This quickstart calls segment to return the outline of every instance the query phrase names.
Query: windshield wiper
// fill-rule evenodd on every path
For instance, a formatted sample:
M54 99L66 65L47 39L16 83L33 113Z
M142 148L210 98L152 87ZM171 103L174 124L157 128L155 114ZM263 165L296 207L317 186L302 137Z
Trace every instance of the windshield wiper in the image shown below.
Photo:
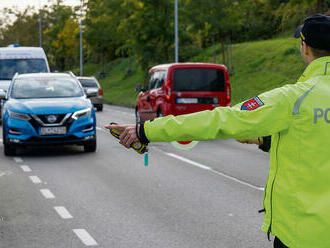
M13 78L1 78L0 76L0 80L11 80Z

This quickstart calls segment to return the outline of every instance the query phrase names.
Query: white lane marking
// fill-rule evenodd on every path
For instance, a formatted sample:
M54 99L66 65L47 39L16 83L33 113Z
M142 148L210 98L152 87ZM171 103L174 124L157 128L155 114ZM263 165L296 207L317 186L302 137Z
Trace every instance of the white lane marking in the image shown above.
M264 191L264 187L259 187L254 185L241 180L231 176L225 174L220 172L213 169L211 171L216 174L220 175L233 181L237 182L241 184L249 187L260 191Z
M48 189L40 189L40 191L45 198L48 199L54 199L55 197L53 193Z
M65 207L61 206L58 206L54 207L54 208L58 214L62 219L69 219L73 218L73 217Z
M109 134L109 130L108 132L107 130L100 127L96 127L96 129L105 133Z
M35 184L38 184L42 183L41 179L37 176L29 176L30 180Z
M96 246L98 245L94 238L84 229L73 229L73 231L83 243L87 246Z
M164 153L167 155L173 157L177 159L185 162L200 168L203 169L207 170L211 170L211 168L207 166L201 164L191 160L177 155L172 153Z
M15 162L18 163L22 163L23 162L22 158L18 157L14 157Z
M1 172L0 170L0 177L5 176L7 176L13 174L11 171L5 171Z
M211 171L211 172L226 178L241 184L249 187L260 191L264 191L264 189L263 187L259 187L249 183L241 180L232 176L227 175L221 172L217 171L212 168L196 162L186 158L180 156L172 153L168 153L156 148L156 150L158 150L169 156L173 157L177 159L185 162L205 170Z
M26 165L22 165L21 168L24 172L32 172L32 171L30 167Z

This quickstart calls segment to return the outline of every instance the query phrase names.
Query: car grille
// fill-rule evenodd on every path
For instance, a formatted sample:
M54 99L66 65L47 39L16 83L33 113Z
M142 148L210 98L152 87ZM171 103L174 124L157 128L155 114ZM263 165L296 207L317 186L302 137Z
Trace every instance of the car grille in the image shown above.
M60 124L63 119L65 116L65 114L59 114L55 115L37 115L38 118L45 124ZM47 117L51 116L55 118L57 120L53 122L51 122L47 119L50 119Z
M70 127L74 120L71 117L71 113L67 114L54 114L55 115L52 115L56 117L56 121L52 122L50 121L53 118L54 121L54 117L50 118L50 120L48 117L53 114L42 115L31 115L32 118L29 121L32 126L33 126L37 133L39 133L39 131L40 127L59 126L66 126L66 127L68 131Z

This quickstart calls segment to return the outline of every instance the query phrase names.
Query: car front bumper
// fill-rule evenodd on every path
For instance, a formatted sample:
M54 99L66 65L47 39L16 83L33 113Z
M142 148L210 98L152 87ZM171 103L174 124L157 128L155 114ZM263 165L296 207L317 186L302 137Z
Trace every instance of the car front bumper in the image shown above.
M42 127L37 123L32 120L26 121L10 118L6 118L3 125L4 133L4 139L8 142L13 145L19 146L34 145L59 145L63 144L72 145L70 144L82 145L86 143L91 142L96 139L96 132L95 117L91 115L77 120L70 120L61 126L66 126L67 130L66 134L62 135L40 135L40 131Z

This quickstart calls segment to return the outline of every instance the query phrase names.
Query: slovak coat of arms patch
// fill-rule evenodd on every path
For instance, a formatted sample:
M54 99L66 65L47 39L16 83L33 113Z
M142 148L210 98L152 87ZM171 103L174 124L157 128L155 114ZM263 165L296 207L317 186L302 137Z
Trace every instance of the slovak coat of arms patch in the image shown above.
M247 101L242 104L241 109L241 110L245 110L249 111L257 109L257 108L262 106L265 104L259 99L260 98L256 96L255 98L254 96L254 98Z

